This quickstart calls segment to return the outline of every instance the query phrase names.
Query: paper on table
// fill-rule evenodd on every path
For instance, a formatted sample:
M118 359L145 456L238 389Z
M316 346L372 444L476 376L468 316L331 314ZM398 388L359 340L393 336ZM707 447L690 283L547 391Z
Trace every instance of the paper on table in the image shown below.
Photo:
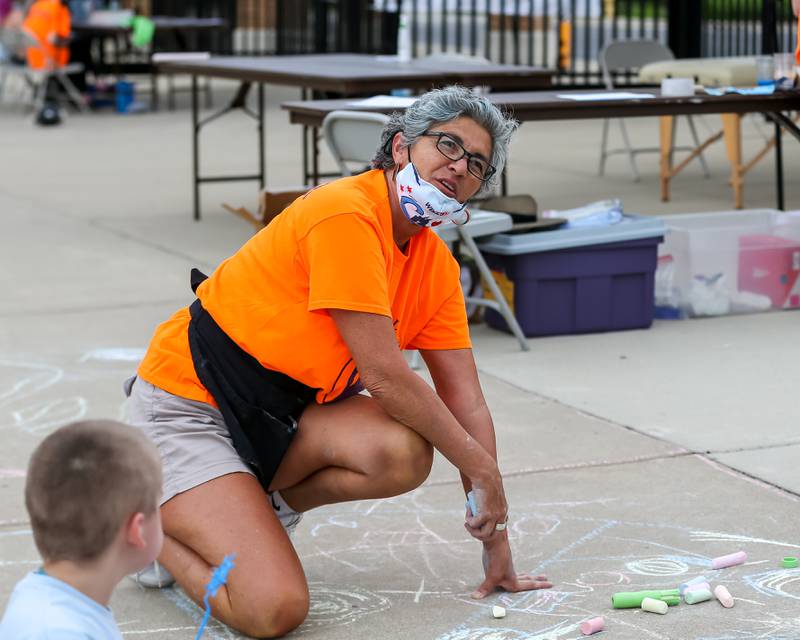
M384 95L380 95L356 101L349 102L348 105L370 107L402 108L411 106L417 99L413 97L407 97Z
M654 94L623 92L604 92L600 93L559 94L558 93L557 98L568 99L578 101L591 101L614 100L620 100L650 98L655 97Z
M157 52L152 54L151 59L154 63L162 62L185 61L205 60L210 59L211 55L210 52Z

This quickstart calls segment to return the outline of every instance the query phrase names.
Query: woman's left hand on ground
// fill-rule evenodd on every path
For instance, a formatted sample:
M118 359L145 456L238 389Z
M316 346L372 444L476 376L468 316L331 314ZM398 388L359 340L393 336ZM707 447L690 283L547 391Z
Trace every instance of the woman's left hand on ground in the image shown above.
M534 576L523 573L517 574L514 570L507 534L504 532L483 544L483 562L485 574L485 581L471 594L472 598L481 599L498 589L510 592L516 592L549 588L553 586L544 575Z

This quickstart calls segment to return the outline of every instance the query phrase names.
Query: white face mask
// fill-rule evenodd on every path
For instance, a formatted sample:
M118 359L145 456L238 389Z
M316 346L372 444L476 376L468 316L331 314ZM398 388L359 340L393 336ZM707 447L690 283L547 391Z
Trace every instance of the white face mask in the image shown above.
M451 221L457 224L465 224L469 219L469 213L466 208L466 204L462 204L455 199L444 194L436 187L421 178L411 161L402 170L397 172L395 179L400 207L404 214L412 223L424 227L434 227L446 221Z

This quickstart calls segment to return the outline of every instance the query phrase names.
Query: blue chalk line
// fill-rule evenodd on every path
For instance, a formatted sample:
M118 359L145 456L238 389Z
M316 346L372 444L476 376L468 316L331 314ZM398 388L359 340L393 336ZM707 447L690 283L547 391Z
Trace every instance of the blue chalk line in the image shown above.
M220 587L226 584L229 572L235 565L233 561L236 555L235 553L230 555L225 556L222 563L213 571L211 579L207 585L203 601L205 606L205 612L196 636L194 640L200 640L201 637L210 619L211 613L211 606L208 599L216 595Z

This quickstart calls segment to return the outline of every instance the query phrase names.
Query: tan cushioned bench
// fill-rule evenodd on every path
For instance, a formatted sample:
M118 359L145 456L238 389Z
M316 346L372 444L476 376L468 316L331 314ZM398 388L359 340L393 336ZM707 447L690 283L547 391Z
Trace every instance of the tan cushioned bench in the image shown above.
M639 79L643 82L650 84L659 84L664 78L693 77L697 83L710 87L731 86L754 86L756 82L756 57L744 57L681 59L653 63L643 66L639 73Z

